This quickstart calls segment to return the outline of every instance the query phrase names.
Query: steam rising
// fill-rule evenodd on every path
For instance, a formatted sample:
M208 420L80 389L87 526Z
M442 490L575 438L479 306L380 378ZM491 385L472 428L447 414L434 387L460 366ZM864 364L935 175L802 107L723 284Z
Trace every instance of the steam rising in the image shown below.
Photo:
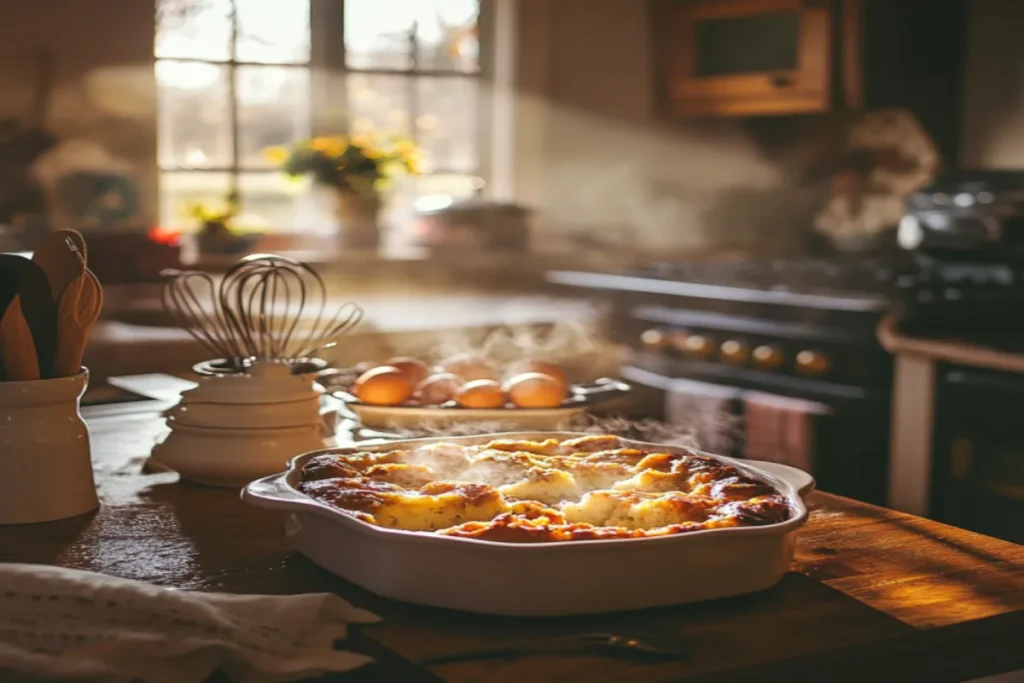
M727 455L732 451L741 434L741 426L736 416L722 412L695 417L691 424L670 425L653 419L638 420L620 416L601 417L585 414L571 420L563 431L591 434L608 434L634 440L713 452ZM401 439L468 436L527 430L513 429L499 422L434 422L411 429L390 428L387 432L365 429L360 430L360 436L367 439ZM707 422L716 423L715 438L708 438Z
M599 316L567 317L544 326L533 323L508 324L483 334L467 332L450 333L421 346L402 350L387 348L387 353L400 353L414 356L430 363L437 363L454 355L467 353L479 356L499 370L522 358L542 358L560 364L574 382L589 382L603 376L615 376L625 359L625 348L609 340L602 332ZM591 434L611 434L634 440L691 448L727 455L736 451L742 434L739 418L721 407L711 404L692 406L683 418L672 424L650 419L638 420L623 416L583 414L569 421L563 430ZM435 418L414 428L389 427L386 432L362 428L358 436L363 439L400 439L489 434L524 430L497 422L467 422ZM341 370L331 382L345 388L366 366ZM387 356L372 359L376 364L387 360ZM509 310L509 319L523 319ZM517 306L531 306L535 301L524 301Z

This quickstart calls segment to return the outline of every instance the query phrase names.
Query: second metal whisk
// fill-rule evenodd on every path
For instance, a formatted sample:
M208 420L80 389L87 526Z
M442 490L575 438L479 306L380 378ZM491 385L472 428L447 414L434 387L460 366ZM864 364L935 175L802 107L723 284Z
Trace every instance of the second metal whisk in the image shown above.
M244 258L228 270L218 285L210 274L193 271L168 271L161 298L165 308L185 330L213 352L230 361L236 370L241 370L251 360L279 360L288 362L308 357L320 350L335 345L336 339L357 325L363 316L362 308L351 302L343 303L331 316L324 316L328 304L326 287L321 277L308 265L286 257L267 254L256 254Z

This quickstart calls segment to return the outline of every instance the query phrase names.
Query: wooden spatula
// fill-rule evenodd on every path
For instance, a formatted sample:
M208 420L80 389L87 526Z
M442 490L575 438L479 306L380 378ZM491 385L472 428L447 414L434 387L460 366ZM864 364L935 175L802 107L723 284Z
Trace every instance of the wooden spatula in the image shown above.
M80 276L87 266L84 238L75 230L58 230L47 234L33 254L33 260L45 273L49 282L53 299L58 303L66 288Z
M61 298L58 315L59 320L58 324L59 332L56 353L55 370L58 376L70 376L78 373L92 326L101 312L103 301L102 288L92 271L85 270L76 282L69 285Z
M52 377L54 371L53 362L57 336L57 308L52 296L48 279L42 269L32 261L13 254L0 254L0 267L13 272L19 280L16 301L18 305L9 305L0 322L0 331L3 335L5 369L9 379L16 379L11 370L21 379L35 379ZM34 353L35 359L34 368L26 366ZM29 337L26 343L23 324L28 327Z

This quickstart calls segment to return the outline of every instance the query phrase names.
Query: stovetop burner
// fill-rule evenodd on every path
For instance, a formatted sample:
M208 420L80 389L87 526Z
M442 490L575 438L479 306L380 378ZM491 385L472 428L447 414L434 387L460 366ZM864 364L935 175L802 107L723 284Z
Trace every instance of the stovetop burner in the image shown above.
M767 260L763 261L654 263L633 273L638 276L699 284L774 292L850 298L887 298L899 289L901 277L912 270L907 264L871 259L854 262L820 259L794 259L790 260Z

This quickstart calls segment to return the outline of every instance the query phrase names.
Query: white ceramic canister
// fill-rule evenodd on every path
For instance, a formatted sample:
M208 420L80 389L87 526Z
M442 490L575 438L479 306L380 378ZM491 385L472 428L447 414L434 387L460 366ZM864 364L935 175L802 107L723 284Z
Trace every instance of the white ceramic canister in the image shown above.
M0 524L17 524L43 522L73 517L91 512L99 506L94 482L88 430L80 414L80 399L88 385L88 372L84 367L78 374L68 377L29 381L0 382Z
M320 409L320 393L309 378L292 374L285 364L274 362L257 362L243 374L202 376L194 389L183 392L179 403L167 413L167 421L170 431L165 440L154 448L152 455L154 460L178 472L183 479L207 485L237 487L263 476L282 471L288 460L297 455L324 447Z

